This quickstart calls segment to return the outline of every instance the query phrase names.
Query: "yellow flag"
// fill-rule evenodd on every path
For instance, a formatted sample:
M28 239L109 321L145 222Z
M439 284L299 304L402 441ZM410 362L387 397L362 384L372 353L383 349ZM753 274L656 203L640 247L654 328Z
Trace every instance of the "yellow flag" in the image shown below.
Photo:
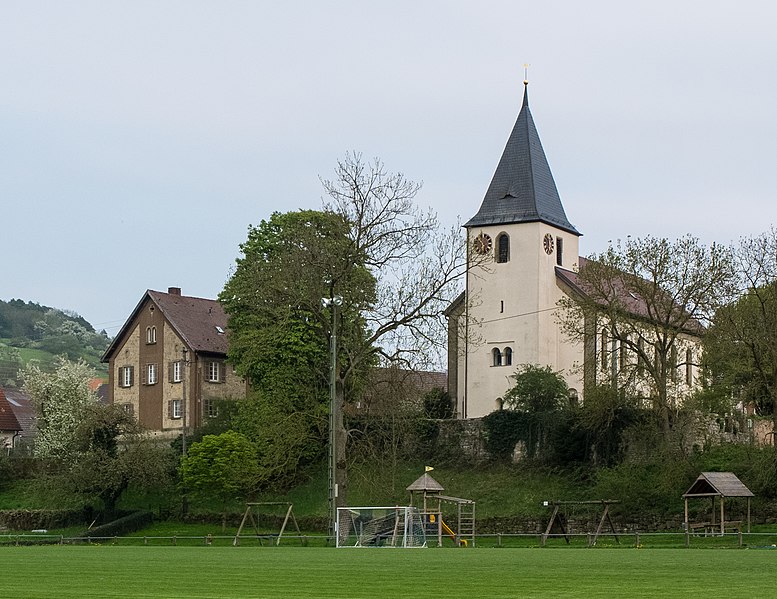
M430 466L425 466L425 472L429 472L433 470L434 470L434 468Z

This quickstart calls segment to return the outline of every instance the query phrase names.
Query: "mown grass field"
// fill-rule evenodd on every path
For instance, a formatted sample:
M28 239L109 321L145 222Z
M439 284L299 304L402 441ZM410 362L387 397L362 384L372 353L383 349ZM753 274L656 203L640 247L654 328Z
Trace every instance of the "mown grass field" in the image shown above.
M770 596L777 551L764 550L606 549L351 549L284 547L270 548L238 547L21 546L0 548L6 589L14 597L197 597L414 597L686 597L703 593L712 596Z

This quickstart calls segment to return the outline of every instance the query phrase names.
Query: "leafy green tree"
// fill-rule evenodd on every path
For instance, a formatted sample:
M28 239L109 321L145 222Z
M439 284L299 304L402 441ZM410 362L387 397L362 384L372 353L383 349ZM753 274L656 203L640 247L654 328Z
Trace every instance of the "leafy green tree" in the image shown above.
M36 364L28 365L22 373L24 389L30 398L36 410L38 432L34 448L35 455L42 458L69 459L77 450L77 432L90 407L97 403L96 393L89 388L88 383L96 374L84 361L72 362L60 357L54 371L50 374L42 371Z
M33 364L23 371L24 387L36 408L38 433L33 452L49 466L47 481L52 488L75 492L88 501L100 501L106 511L112 512L123 492L132 485L142 488L158 487L171 479L172 463L169 449L156 443L140 429L136 421L119 406L99 404L95 393L90 390L88 384L95 374L84 362L75 363L62 359L53 373L45 373Z
M520 366L514 375L515 383L504 395L504 406L526 415L526 443L527 453L531 456L548 451L548 434L559 413L569 405L569 388L562 376L547 366L543 367L529 364Z
M560 321L563 331L574 340L586 343L596 332L605 331L610 343L598 349L608 367L603 381L622 391L622 397L648 396L666 432L671 428L672 416L687 390L676 371L679 366L688 365L684 359L689 344L704 333L704 327L716 310L735 295L736 281L731 249L718 245L704 246L694 237L686 236L674 241L649 236L641 239L631 238L613 244L602 254L594 255L584 262L578 272L579 289L561 301ZM586 386L593 382L591 374L586 373Z
M715 315L711 329L704 345L713 384L723 388L725 392L736 395L744 403L756 403L761 414L770 414L773 421L777 426L777 230L771 229L762 235L741 240L735 255L740 282L741 293L736 301L720 309Z
M336 394L339 407L358 397L366 369L375 363L417 365L427 359L432 349L445 347L444 309L459 293L458 280L466 268L465 250L457 231L441 232L435 214L418 210L413 201L421 186L398 173L387 173L380 161L365 163L359 155L350 154L336 166L335 179L321 181L330 199L323 212L301 212L275 215L259 226L250 228L248 241L240 247L243 255L220 297L230 318L231 360L263 392L278 383L281 387L296 386L301 396L295 398L307 409L317 396L319 405L325 402L329 377L328 346L333 314L321 305L321 298L343 297L343 304L338 310L338 348L336 375ZM339 488L338 502L347 501L346 431L340 408L335 426L337 441L336 475Z
M227 431L218 435L206 435L201 441L192 444L186 456L182 458L181 467L182 483L194 496L206 499L214 497L220 501L223 507L224 518L223 523L225 527L228 502L237 499L245 499L256 487L259 470L256 457L257 447L245 436L235 431Z

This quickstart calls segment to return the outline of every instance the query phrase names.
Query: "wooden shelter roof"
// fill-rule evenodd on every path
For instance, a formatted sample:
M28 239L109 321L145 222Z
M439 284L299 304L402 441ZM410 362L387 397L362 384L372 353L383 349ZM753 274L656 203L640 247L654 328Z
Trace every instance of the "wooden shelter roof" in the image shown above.
M445 489L431 476L426 472L405 489L408 491L415 492L417 491L430 492L440 492Z
M683 496L685 498L698 496L745 497L754 497L754 495L738 478L733 472L702 472L696 480L686 492Z

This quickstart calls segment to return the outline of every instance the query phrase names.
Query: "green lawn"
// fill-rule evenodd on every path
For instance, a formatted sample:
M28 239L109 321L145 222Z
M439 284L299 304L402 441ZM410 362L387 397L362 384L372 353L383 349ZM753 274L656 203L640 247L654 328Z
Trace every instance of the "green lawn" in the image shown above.
M762 550L604 549L340 549L285 547L200 547L30 546L0 548L3 571L13 574L12 596L23 597L408 597L688 597L705 593L711 596L770 596L777 551Z

